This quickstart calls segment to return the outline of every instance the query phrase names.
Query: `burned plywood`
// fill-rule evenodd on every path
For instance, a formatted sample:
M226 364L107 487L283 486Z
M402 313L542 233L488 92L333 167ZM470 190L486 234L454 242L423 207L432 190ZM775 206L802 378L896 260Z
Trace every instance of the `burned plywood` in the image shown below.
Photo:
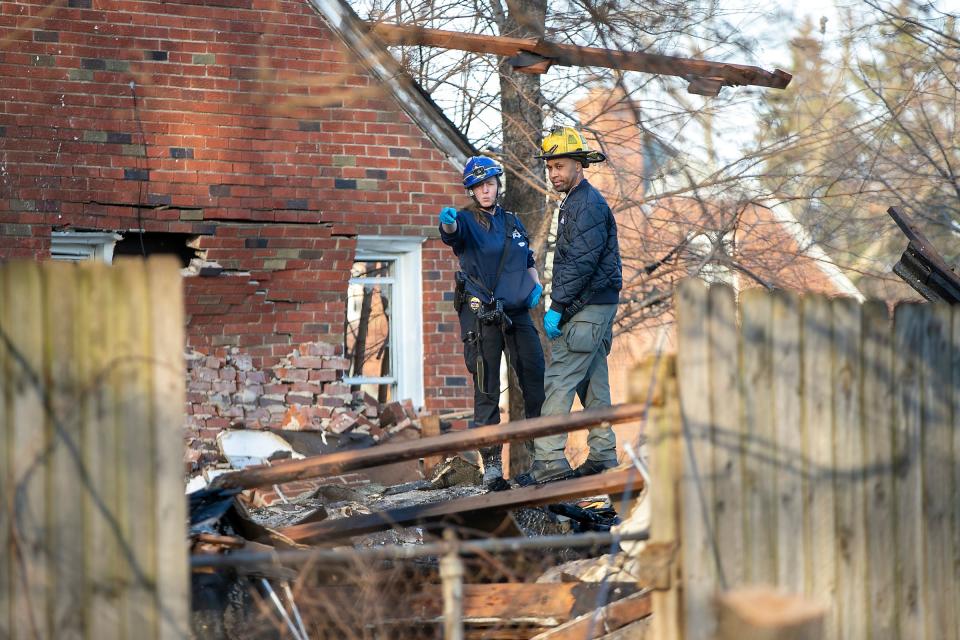
M960 278L944 260L926 237L913 223L899 207L889 207L888 213L910 242L901 257L892 270L928 301L956 304L960 301Z

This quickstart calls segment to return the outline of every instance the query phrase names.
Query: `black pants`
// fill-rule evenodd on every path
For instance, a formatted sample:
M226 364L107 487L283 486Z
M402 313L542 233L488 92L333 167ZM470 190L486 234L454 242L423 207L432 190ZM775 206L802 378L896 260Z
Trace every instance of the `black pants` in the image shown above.
M523 396L525 418L539 417L544 398L544 357L538 334L527 310L507 312L513 323L513 329L504 335L499 326L483 324L477 321L476 315L465 305L460 314L461 336L464 340L464 354L466 365L474 379L474 426L499 424L500 372L501 355L506 348L509 363L517 374ZM477 378L477 363L478 353L482 355L485 378L482 386ZM477 341L466 340L469 331L475 333L481 338Z

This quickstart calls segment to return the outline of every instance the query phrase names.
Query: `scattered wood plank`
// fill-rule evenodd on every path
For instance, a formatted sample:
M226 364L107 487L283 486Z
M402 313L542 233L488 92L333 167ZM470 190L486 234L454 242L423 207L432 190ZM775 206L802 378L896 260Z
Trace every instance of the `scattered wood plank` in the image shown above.
M599 638L598 640L646 640L651 637L652 616L647 616Z
M433 437L441 435L440 424L441 417L433 415L427 415L420 418L421 430L421 438ZM430 478L436 466L443 461L442 456L436 455L423 456L423 473L426 478Z
M585 613L562 625L533 637L531 640L590 640L601 637L634 622L647 617L652 613L650 591L642 591L606 605L596 610Z
M637 592L639 588L633 583L610 583L606 584L585 582L548 583L515 583L463 584L463 620L466 625L489 627L516 625L549 627L558 625L594 610L601 604L618 601ZM396 606L390 606L390 616L376 623L402 626L440 624L443 618L441 585L431 584L425 586L412 596L407 593L377 592L377 598L397 599ZM305 588L304 595L307 601L322 601L337 608L361 612L365 607L357 606L373 592L357 586L320 586Z
M792 78L790 74L778 69L772 72L754 66L715 62L674 56L606 49L548 42L541 39L482 35L423 28L415 26L384 23L370 25L374 33L389 45L415 45L527 58L527 63L516 63L520 70L535 73L543 73L553 64L564 66L592 66L680 77L717 80L717 89L724 85L748 85L782 89L786 88Z
M567 499L593 495L623 493L629 486L632 493L638 493L642 487L642 479L634 471L623 471L609 472L588 477L474 496L442 502L399 508L372 514L294 526L281 530L281 534L296 542L305 544L316 543L388 529L395 526L406 526L432 521L459 514L502 511L519 507L547 504Z
M474 410L470 409L468 410L464 410L445 413L442 413L437 416L440 420L451 422L473 418L474 416Z
M486 426L421 439L416 442L388 443L366 449L339 452L297 460L280 461L270 466L256 466L219 476L212 484L216 487L247 489L363 469L406 460L416 460L430 455L474 449L495 444L546 436L604 425L612 425L634 420L643 414L644 406L636 404L625 404L569 414L541 417L503 424Z

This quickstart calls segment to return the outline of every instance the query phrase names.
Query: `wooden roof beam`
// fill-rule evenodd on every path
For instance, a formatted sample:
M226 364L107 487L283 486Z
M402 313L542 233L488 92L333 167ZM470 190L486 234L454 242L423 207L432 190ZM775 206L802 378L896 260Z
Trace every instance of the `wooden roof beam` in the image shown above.
M603 424L612 425L639 419L646 409L642 404L623 404L567 414L541 417L453 432L441 435L426 437L416 441L390 442L364 449L343 451L300 459L275 462L270 466L257 465L218 476L210 486L248 489L315 477L326 476L434 455L472 449L574 431Z
M786 89L793 75L779 69L769 72L759 67L640 52L632 52L555 43L533 38L519 38L472 34L380 22L371 24L372 31L387 45L400 46L427 46L509 57L518 70L533 73L543 73L553 64L564 66L591 66L681 77L691 82L688 91L702 95L717 95L721 86L755 86L780 89Z

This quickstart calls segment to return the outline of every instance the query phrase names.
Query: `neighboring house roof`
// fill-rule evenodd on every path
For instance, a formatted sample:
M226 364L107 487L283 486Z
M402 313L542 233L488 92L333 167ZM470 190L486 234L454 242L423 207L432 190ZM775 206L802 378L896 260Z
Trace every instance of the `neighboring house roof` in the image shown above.
M820 245L815 242L793 215L785 204L765 202L763 206L770 210L783 227L791 236L803 253L808 256L842 294L855 298L860 302L864 302L866 298L848 277L837 266Z
M390 89L400 106L460 171L469 156L478 155L478 151L415 80L409 76L387 49L369 30L367 26L344 0L307 0L312 7L317 10L331 28L357 57L358 61L368 69L382 85Z

